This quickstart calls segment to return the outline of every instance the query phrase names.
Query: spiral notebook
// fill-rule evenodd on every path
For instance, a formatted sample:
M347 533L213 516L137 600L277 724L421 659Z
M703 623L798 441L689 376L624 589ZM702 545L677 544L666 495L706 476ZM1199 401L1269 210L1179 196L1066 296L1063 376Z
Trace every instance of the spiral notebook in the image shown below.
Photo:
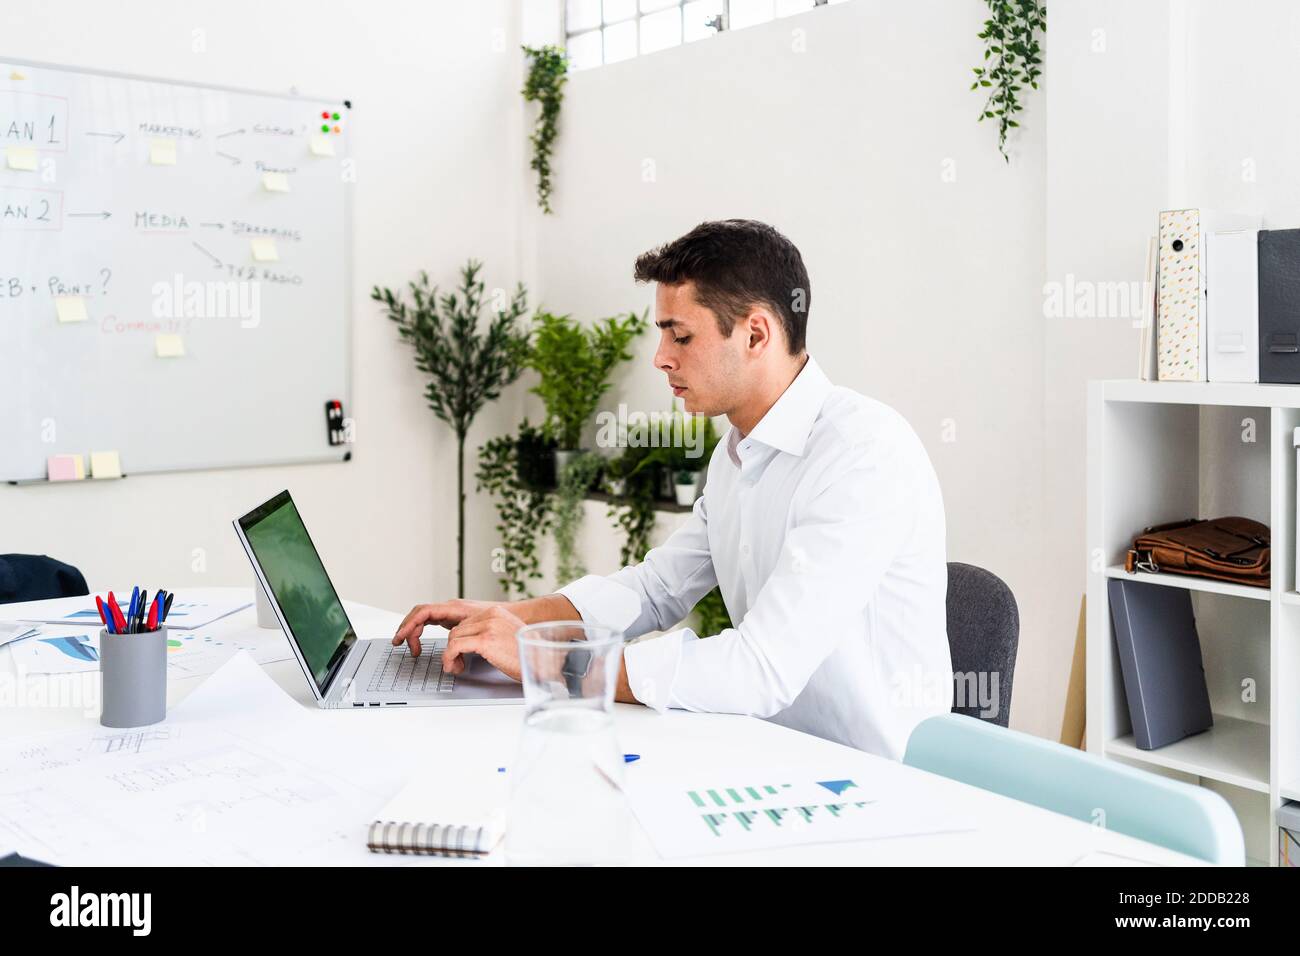
M465 858L482 858L497 846L505 832L505 775L493 773L486 787L482 782L487 771L463 772L440 770L427 773L413 780L381 810L367 828L367 846L374 853L431 855Z

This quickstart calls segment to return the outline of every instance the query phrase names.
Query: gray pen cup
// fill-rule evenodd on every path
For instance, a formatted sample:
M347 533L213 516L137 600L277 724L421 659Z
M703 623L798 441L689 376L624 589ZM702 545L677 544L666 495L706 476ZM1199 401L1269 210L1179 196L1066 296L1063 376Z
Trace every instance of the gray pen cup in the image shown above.
M102 628L100 634L100 667L102 678L102 712L100 721L103 726L117 728L139 727L163 721L166 713L167 675L167 628L164 624L155 631L135 634L113 634Z

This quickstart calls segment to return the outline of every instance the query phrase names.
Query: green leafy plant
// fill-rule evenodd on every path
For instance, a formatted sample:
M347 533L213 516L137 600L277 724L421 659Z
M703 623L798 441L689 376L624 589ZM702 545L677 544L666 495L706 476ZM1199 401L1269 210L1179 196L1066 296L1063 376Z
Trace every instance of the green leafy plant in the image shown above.
M533 149L533 155L530 165L537 174L537 201L544 213L552 213L550 202L552 187L551 156L558 131L558 121L568 69L568 57L564 50L556 46L548 45L536 48L526 46L522 48L529 62L525 84L521 92L526 102L539 102L540 108L534 131L530 138Z
M458 291L440 295L424 270L408 286L411 304L388 288L373 287L371 297L385 306L389 318L397 324L400 337L414 348L416 367L429 376L424 395L436 417L452 427L457 439L457 499L458 513L457 566L458 596L465 596L465 515L464 464L466 436L476 416L486 403L497 399L504 387L514 382L523 370L528 353L528 333L517 322L526 310L526 292L521 283L505 308L496 311L481 330L484 286L478 277L483 264L471 259L461 271L461 282Z
M551 496L549 491L526 484L519 466L518 450L522 443L539 433L525 421L521 426L519 436L507 435L491 439L480 448L477 474L478 490L486 490L495 497L498 516L496 528L501 540L501 554L494 558L493 566L507 595L530 597L529 582L541 577L537 551L537 539L548 530L551 519Z
M733 626L719 588L715 587L702 598L696 605L694 610L698 623L698 636L703 637L719 634L724 630Z
M602 467L603 459L598 454L587 452L573 457L561 471L553 498L553 531L557 552L557 579L563 582L573 581L586 574L586 569L576 552L576 538L583 519L582 501Z
M535 318L533 345L527 364L539 373L540 383L532 389L545 403L547 432L558 440L560 449L571 450L579 448L583 428L595 412L601 398L610 386L609 375L618 364L632 359L628 347L648 326L647 314L628 313L625 317L605 318L585 328L570 317L539 312Z
M1046 29L1046 8L1037 0L986 0L990 15L978 37L985 42L984 65L973 68L975 79L970 89L988 88L989 92L978 120L996 120L999 128L998 149L1009 163L1006 145L1009 130L1020 126L1015 116L1023 110L1019 96L1025 86L1036 90L1042 70L1041 47L1039 37Z
M680 443L657 446L627 444L622 452L605 462L606 479L623 479L623 489L620 495L612 494L608 515L623 532L624 540L621 550L621 560L624 565L640 561L649 549L649 539L654 527L658 501L673 497L662 493L664 476L672 478L685 471L692 477L706 466L720 438L711 419L675 411L673 415L682 421L673 420L666 433L682 437ZM691 445L701 450L695 458L688 454Z
M606 474L621 478L624 484L622 495L612 497L607 514L622 531L624 539L620 553L621 564L627 565L640 561L649 549L649 539L656 520L656 503L659 491L661 467L651 456L653 449L646 447L626 447L622 453L606 462Z

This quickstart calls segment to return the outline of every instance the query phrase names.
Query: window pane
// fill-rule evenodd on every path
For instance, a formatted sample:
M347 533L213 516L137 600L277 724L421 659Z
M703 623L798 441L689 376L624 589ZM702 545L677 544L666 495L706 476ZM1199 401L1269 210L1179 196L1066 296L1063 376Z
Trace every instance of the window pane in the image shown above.
M746 27L771 20L774 14L774 7L773 0L730 0L730 20L729 27L734 30Z
M640 0L640 10L644 13L664 9L668 7L678 5L678 0Z
M607 64L634 57L637 51L637 27L635 19L604 28L604 62Z
M600 26L600 0L567 0L565 28L570 34Z
M601 65L602 61L602 39L600 30L594 30L589 32L569 37L567 44L567 49L573 69L585 69Z
M643 54L681 44L681 12L677 7L642 17L640 23L640 49Z
M707 20L721 13L722 0L694 0L683 5L684 40L690 42L702 39L714 35L716 31L705 24Z
M636 0L603 0L603 20L607 24L628 19L636 14Z
M813 9L814 5L814 0L776 0L775 7L775 12L777 17L782 17Z

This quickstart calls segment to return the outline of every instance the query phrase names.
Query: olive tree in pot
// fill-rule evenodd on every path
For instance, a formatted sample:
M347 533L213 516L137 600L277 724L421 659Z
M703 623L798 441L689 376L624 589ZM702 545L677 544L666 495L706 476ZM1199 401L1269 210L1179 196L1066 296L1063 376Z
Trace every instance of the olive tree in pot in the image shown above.
M466 438L473 421L485 404L498 398L503 388L515 381L524 369L529 350L529 332L518 324L526 309L526 291L520 283L510 300L495 310L483 328L484 284L478 277L483 264L471 259L462 269L459 290L441 295L423 270L408 286L412 304L388 288L373 287L371 297L385 306L388 317L397 324L400 337L415 349L415 367L429 376L424 395L435 416L452 427L457 437L457 596L465 597L465 519L464 460Z

